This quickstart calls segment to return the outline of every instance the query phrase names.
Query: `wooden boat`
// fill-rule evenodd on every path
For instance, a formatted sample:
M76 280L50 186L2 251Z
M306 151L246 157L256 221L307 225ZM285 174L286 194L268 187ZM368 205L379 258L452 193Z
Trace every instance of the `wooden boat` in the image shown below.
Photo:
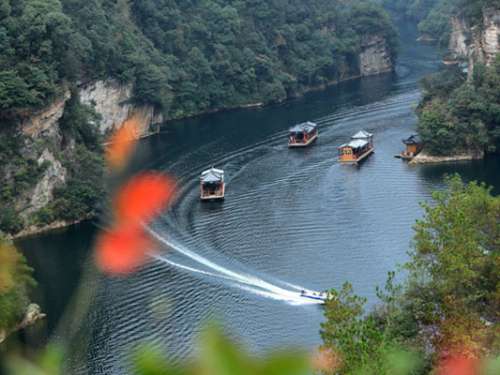
M363 160L369 156L374 152L373 139L373 134L367 132L363 130L351 137L351 141L349 143L342 145L338 148L339 154L339 159L341 163L348 164L359 164Z
M318 137L318 131L317 124L312 122L306 122L304 123L298 124L293 127L289 130L289 139L288 146L291 148L306 147L313 143Z
M212 168L203 172L202 173L200 179L200 198L202 201L215 200L220 200L224 199L225 195L225 190L224 171L216 168Z
M416 156L419 154L423 147L423 144L419 136L415 134L413 134L408 138L403 140L402 142L406 145L406 148L398 157L404 160L411 160Z

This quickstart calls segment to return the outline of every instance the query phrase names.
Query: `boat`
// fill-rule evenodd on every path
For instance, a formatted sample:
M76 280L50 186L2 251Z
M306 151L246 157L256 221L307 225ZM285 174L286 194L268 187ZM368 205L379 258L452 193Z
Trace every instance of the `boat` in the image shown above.
M359 164L363 160L369 156L374 152L373 139L373 134L362 130L357 133L351 137L351 141L349 143L341 145L338 149L339 153L339 159L341 163L350 164Z
M420 153L423 147L423 144L421 138L416 134L412 134L409 138L401 140L406 145L406 149L400 153L398 157L404 160L411 160Z
M305 123L298 124L293 127L289 129L289 139L288 146L291 148L306 147L313 143L318 137L318 128L316 123L310 122L303 122Z
M200 179L200 198L202 201L215 200L223 200L225 196L225 189L224 170L218 169L212 167L212 168L202 172Z
M310 299L323 302L324 304L328 298L328 294L325 292L319 292L304 290L302 290L300 295L301 297Z

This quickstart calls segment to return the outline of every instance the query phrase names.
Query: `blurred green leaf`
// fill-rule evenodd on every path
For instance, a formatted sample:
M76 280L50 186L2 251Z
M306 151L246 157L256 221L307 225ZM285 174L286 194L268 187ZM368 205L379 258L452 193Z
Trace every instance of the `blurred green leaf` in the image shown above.
M498 358L491 359L487 361L485 366L484 375L496 375L500 374L500 357L496 357Z

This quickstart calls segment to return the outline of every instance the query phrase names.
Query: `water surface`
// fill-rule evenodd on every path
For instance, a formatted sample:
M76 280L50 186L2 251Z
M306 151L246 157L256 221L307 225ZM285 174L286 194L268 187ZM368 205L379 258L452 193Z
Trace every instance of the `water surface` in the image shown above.
M375 287L384 283L387 273L406 260L412 236L412 226L422 213L419 202L429 199L431 192L442 187L444 174L459 172L467 179L479 179L500 188L499 159L433 166L412 167L394 157L403 147L401 139L414 132L416 120L413 110L420 98L417 80L438 68L440 59L433 47L414 44L415 35L409 30L403 30L403 46L396 73L348 82L285 104L268 108L221 113L168 124L162 133L141 143L135 169L154 169L169 172L179 179L182 190L175 206L152 225L151 230L164 245L158 257L129 279L83 279L84 287L95 292L90 313L83 322L88 334L88 351L72 364L78 373L123 374L127 355L133 346L144 340L158 345L175 358L187 357L193 350L193 342L204 322L215 318L223 322L228 332L256 353L285 346L313 348L320 343L319 326L322 320L322 308L295 297L301 288L320 290L341 286L347 280L354 284L355 292L367 298L370 306L376 302ZM23 242L23 247L41 282L39 298L51 316L49 326L53 328L73 289L78 272L89 249L94 226L87 224L63 232ZM361 128L375 134L376 153L359 167L338 165L337 147ZM202 204L198 198L198 175L210 165L224 169L228 177L227 193L225 202ZM321 138L312 148L290 151L286 146L288 126L307 120L317 121Z

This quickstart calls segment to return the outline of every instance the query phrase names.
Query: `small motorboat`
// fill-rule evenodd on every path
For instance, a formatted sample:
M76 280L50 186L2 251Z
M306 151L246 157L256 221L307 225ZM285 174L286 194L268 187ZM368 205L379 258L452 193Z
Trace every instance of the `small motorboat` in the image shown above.
M310 299L318 301L321 301L323 304L328 298L328 293L324 292L319 292L304 290L302 290L300 296L301 294L301 297Z
M202 173L200 179L200 198L202 201L215 200L220 200L224 199L225 195L225 190L224 171L216 168L212 168L203 172Z
M318 128L316 123L310 122L307 122L296 125L289 130L289 140L288 144L290 148L302 147L306 147L313 143L318 137Z

